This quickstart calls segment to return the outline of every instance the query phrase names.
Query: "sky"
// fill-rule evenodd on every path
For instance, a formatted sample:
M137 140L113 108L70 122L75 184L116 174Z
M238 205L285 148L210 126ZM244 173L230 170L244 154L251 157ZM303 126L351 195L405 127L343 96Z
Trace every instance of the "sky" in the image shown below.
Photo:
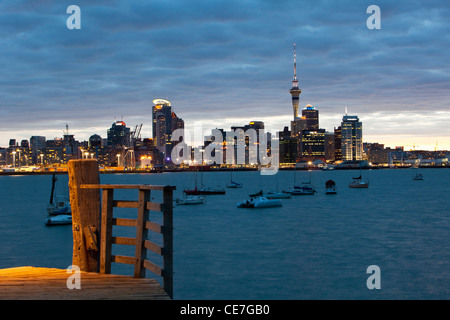
M94 133L106 139L106 132L115 120L123 120L130 129L142 123L142 138L151 137L151 107L155 98L169 99L177 115L183 119L188 129L200 121L206 133L215 128L229 129L232 125L244 125L251 121L263 121L267 131L281 131L293 118L290 90L293 76L293 44L297 50L297 73L301 90L300 109L309 104L319 110L320 127L330 131L339 125L347 107L348 115L357 115L363 123L363 142L377 142L393 147L402 145L407 149L450 149L450 2L446 0L417 1L355 0L324 1L282 0L85 0L51 1L1 0L0 8L0 146L7 146L10 139L22 140L38 135L51 139L62 136L67 124L77 140L86 140ZM71 14L66 12L69 5L77 5L81 10L81 29L68 29L66 23ZM370 4L380 7L381 29L369 29L366 23L371 14L366 12Z

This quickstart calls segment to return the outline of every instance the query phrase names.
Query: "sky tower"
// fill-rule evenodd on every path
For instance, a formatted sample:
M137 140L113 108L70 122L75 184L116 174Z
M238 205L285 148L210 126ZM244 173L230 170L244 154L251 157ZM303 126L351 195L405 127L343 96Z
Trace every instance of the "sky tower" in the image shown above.
M299 99L299 97L300 93L301 95L301 90L298 86L298 81L296 71L296 54L295 43L294 45L294 77L292 83L292 87L290 90L291 96L292 94L292 100L294 115L294 120L296 120L300 117L298 117Z

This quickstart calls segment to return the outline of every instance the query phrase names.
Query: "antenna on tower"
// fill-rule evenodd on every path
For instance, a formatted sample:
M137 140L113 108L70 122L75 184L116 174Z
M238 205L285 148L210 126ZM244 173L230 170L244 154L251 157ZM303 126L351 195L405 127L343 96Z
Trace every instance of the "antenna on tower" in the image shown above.
M294 42L294 81L295 81L299 80L297 79L296 68L296 46Z
M347 117L348 113L348 112L347 108L349 107L345 106L345 114Z

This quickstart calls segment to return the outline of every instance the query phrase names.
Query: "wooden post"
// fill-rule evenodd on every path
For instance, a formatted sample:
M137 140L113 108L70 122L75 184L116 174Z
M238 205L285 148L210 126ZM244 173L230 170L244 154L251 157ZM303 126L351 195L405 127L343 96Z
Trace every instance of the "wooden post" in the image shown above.
M150 190L139 190L138 210L138 214L136 232L136 241L135 254L136 260L134 273L134 277L137 278L145 277L145 269L143 264L146 257L146 249L144 243L148 236L148 232L146 228L145 229L145 224L149 217L149 211L147 208L147 202L150 201Z
M164 266L163 279L163 283L164 289L171 299L173 297L173 193L171 188L165 188L163 192L163 199L164 205L163 216L164 234L163 232L164 253L163 260Z
M70 160L68 164L69 184L70 200L72 212L73 248L73 257L72 264L79 266L81 271L92 272L98 272L99 262L99 251L88 249L86 245L85 237L89 228L97 230L100 230L100 191L97 189L81 189L80 186L84 184L99 184L99 173L97 160Z
M100 273L109 274L111 273L111 262L112 240L112 230L113 208L113 201L114 189L104 189L102 196L102 206L101 223L101 227L100 264Z

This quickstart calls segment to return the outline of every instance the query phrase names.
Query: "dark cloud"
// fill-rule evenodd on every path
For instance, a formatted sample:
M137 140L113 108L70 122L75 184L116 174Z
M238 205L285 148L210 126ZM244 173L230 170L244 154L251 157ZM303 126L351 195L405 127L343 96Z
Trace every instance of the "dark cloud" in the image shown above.
M302 106L309 103L320 109L322 126L329 130L338 125L346 105L363 120L365 132L374 133L382 124L379 120L394 111L403 116L390 125L400 128L404 122L421 120L417 117L408 118L408 112L440 112L438 125L442 127L440 131L450 148L448 123L450 72L449 52L450 6L447 1L378 1L382 14L382 30L366 29L367 8L373 1L316 1L224 0L76 1L82 11L82 30L67 30L66 25L68 3L59 1L3 1L0 5L0 117L3 122L0 145L5 145L10 138L27 139L31 136L61 131L67 121L78 139L86 139L90 129L103 136L116 116L144 123L144 127L151 127L151 101L159 96L171 100L178 115L191 122L202 118L221 127L229 126L227 120L244 123L261 118L278 130L289 123L292 114L289 90L292 78L292 45L296 42ZM413 127L405 125L403 135L414 136Z

